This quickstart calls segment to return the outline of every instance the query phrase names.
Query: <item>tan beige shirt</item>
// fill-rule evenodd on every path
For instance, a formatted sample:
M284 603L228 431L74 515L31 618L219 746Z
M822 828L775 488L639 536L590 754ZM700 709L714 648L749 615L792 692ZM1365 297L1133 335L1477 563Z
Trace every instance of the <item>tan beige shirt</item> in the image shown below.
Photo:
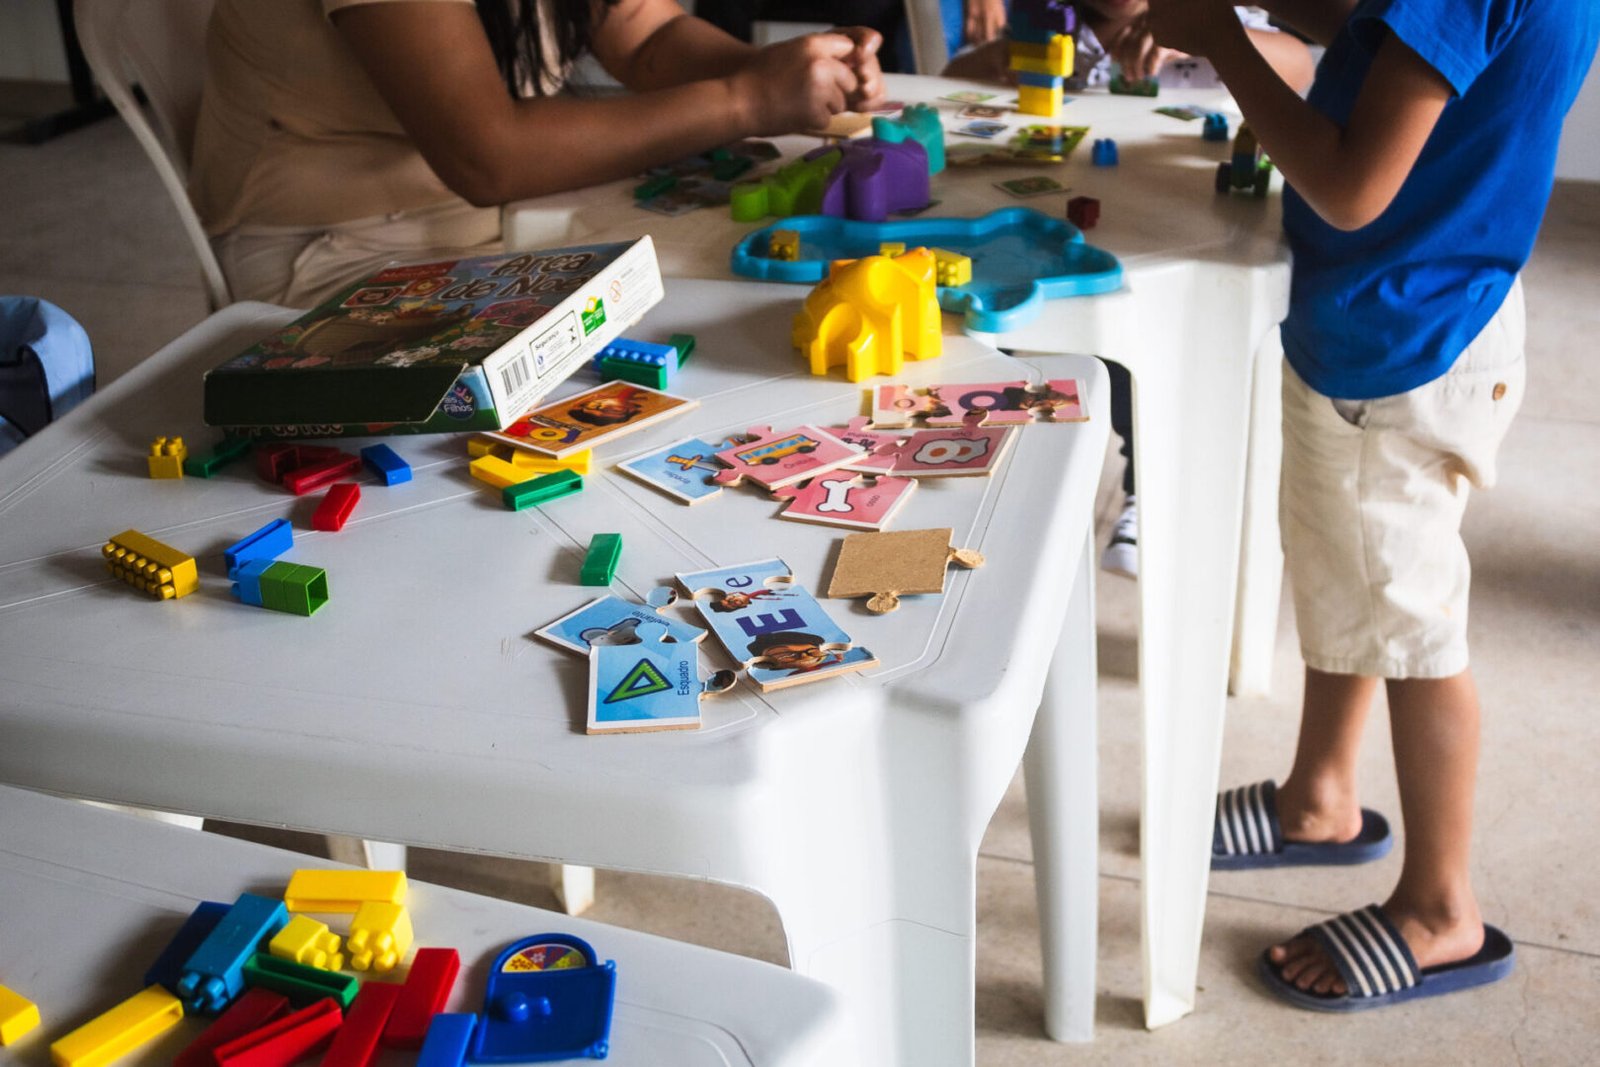
M206 76L190 173L190 195L209 233L216 235L241 227L302 227L325 226L459 200L432 171L367 77L328 14L340 8L388 0L217 0L207 37ZM473 0L403 0L409 2L473 4Z

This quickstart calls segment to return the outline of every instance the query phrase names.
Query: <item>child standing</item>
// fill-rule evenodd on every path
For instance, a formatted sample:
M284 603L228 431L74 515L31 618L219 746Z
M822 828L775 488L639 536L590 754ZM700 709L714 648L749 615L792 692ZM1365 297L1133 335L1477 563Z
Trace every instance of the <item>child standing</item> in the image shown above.
M1514 950L1503 932L1483 923L1468 873L1480 714L1465 643L1469 565L1458 530L1470 487L1492 485L1496 452L1523 392L1523 305L1518 275L1531 250L1551 187L1562 119L1577 94L1600 39L1600 9L1590 0L1285 0L1269 9L1328 48L1306 101L1277 79L1216 0L1150 0L1151 25L1158 43L1209 57L1286 181L1285 228L1295 257L1289 314L1281 327L1285 352L1282 532L1307 670L1300 737L1291 772L1280 788L1266 782L1219 795L1213 868L1364 862L1386 852L1392 839L1382 817L1358 806L1356 753L1377 680L1385 679L1407 845L1399 882L1386 901L1317 925L1264 953L1261 973L1275 993L1303 1007L1353 1011L1494 981L1510 972Z

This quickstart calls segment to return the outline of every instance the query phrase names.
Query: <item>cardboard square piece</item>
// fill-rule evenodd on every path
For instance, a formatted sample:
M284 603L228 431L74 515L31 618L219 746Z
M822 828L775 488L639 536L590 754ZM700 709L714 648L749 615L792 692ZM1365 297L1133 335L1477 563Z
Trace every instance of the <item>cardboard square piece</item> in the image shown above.
M827 593L830 598L870 597L866 608L879 615L896 609L899 595L943 593L947 566L951 561L968 568L982 566L983 556L975 551L951 549L952 528L933 528L921 530L850 535L844 539Z

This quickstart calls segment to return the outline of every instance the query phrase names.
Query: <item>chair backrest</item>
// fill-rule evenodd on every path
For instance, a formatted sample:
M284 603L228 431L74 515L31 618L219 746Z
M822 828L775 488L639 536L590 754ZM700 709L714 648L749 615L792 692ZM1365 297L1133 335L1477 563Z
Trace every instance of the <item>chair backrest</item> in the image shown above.
M212 309L231 303L227 283L185 188L204 79L207 29L214 0L74 0L74 14L80 45L97 81L148 154L173 202L199 261ZM150 104L148 115L131 90L137 84Z

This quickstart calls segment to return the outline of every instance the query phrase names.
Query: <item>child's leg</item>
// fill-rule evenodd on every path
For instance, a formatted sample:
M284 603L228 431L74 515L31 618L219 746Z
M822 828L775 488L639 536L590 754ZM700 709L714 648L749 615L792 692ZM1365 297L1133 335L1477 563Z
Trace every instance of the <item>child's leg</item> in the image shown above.
M1356 787L1357 758L1376 683L1375 678L1327 673L1306 667L1302 716L1293 768L1277 792L1278 814L1286 839L1305 842L1351 841L1359 834L1363 823Z

